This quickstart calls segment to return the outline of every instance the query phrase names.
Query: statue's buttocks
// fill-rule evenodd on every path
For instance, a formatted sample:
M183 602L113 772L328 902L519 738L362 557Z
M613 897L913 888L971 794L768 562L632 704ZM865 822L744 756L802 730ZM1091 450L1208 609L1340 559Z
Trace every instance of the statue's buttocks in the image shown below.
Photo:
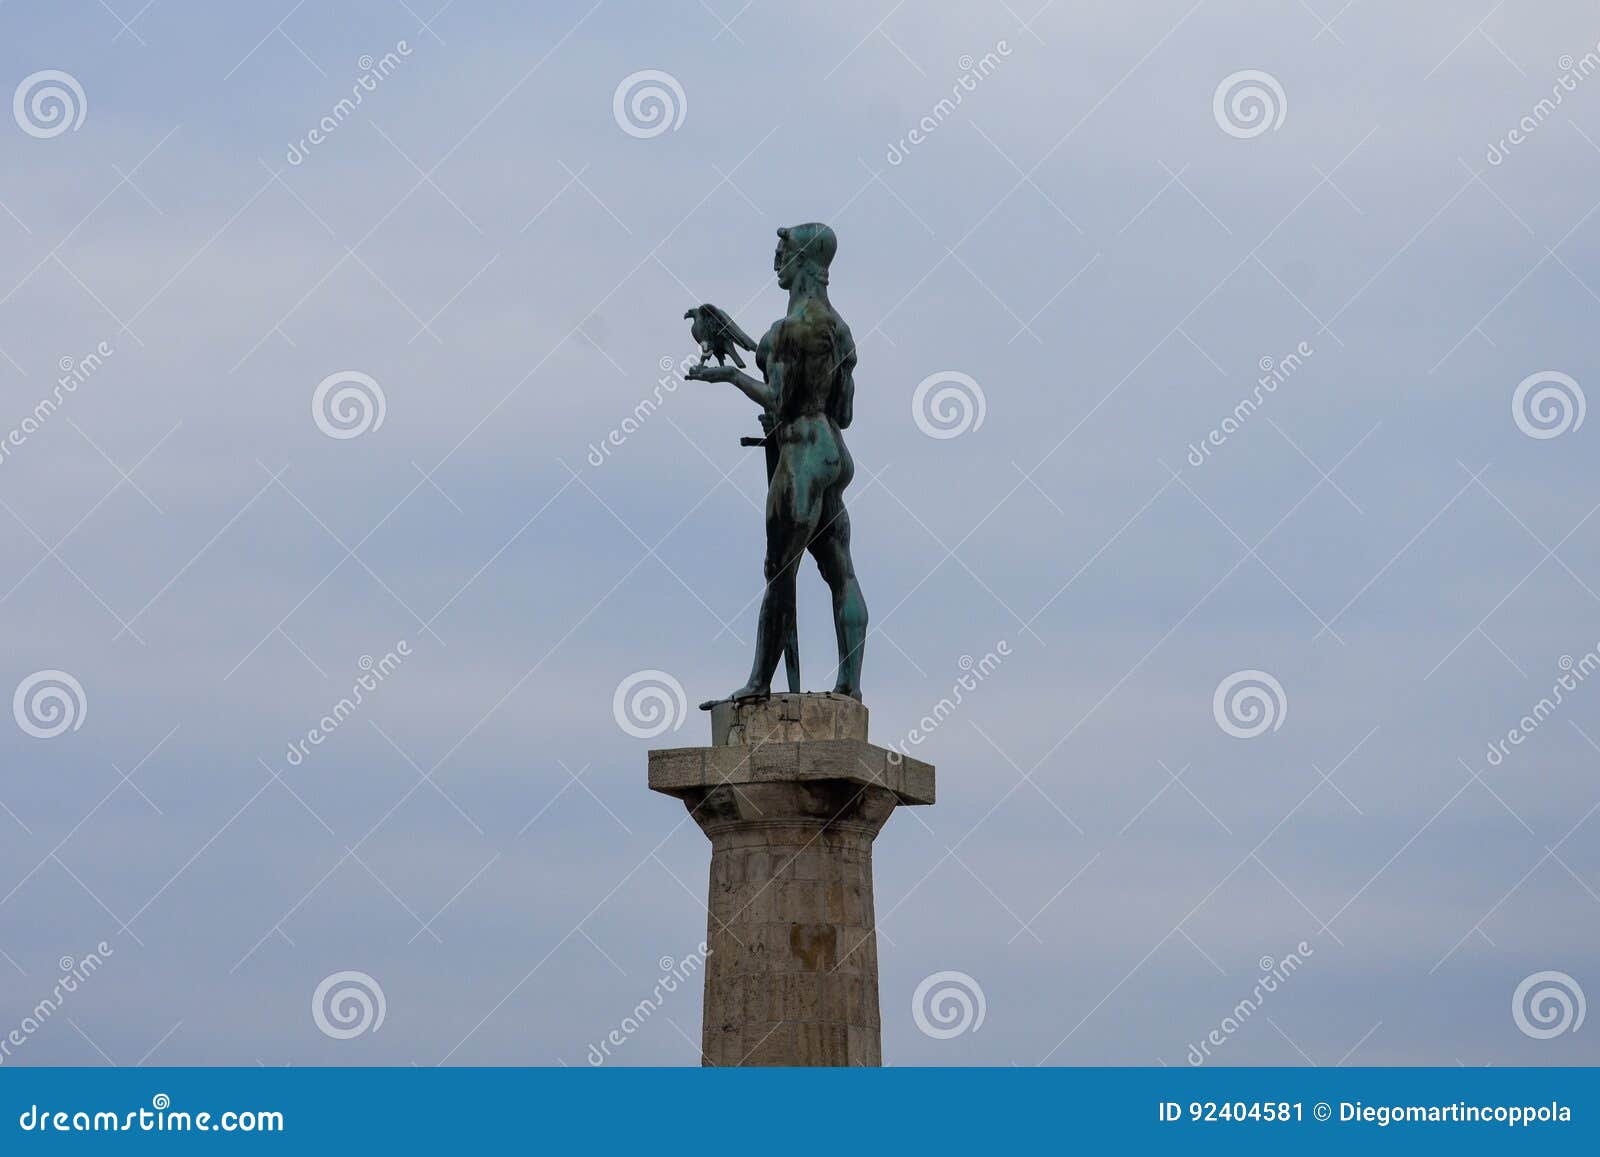
M795 614L795 579L801 557L809 550L831 590L839 658L834 692L858 699L867 615L850 554L850 526L842 496L855 471L842 434L853 418L855 347L849 330L827 297L828 268L838 244L831 228L815 223L780 230L774 264L780 286L790 291L789 312L770 327L754 349L761 381L725 365L692 367L687 378L733 384L762 407L769 480L764 594L758 623L756 652L749 681L730 696L735 700L768 696L778 660L788 653L791 690L799 691ZM690 314L717 319L716 332L743 334L721 310L704 305Z

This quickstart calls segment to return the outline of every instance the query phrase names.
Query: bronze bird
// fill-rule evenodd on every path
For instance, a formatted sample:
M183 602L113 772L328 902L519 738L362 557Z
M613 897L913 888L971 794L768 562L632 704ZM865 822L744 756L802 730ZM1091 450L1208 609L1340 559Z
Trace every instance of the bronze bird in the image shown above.
M701 349L700 364L705 364L709 357L715 357L721 366L729 356L741 370L746 365L737 351L737 346L754 352L756 344L723 310L711 304L704 304L686 311L683 317L692 320L691 335Z

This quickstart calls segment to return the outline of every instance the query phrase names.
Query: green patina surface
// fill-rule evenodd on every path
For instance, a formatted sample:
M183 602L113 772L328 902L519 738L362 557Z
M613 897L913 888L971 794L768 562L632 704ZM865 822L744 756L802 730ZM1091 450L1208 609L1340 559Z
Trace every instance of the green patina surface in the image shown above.
M694 319L692 334L701 344L703 362L687 371L688 379L733 384L761 408L769 483L766 507L765 589L759 614L755 654L748 682L730 695L733 700L768 696L778 661L785 657L790 690L800 691L795 595L798 566L809 551L831 591L838 650L837 678L832 691L859 699L867 613L850 554L850 521L842 498L855 470L841 433L852 421L856 352L849 328L833 307L827 293L828 269L838 245L833 229L817 222L779 230L774 265L779 285L789 292L788 311L754 345L723 311L707 304L685 314ZM761 380L720 361L740 344L754 349ZM719 365L706 364L706 357L717 356Z

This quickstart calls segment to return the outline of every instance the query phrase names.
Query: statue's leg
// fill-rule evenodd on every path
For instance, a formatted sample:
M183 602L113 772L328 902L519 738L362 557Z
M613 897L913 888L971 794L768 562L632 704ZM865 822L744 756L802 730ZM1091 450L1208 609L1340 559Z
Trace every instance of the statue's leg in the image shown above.
M804 530L798 532L785 520L780 526L769 519L767 556L764 565L765 589L758 618L755 653L748 683L731 694L731 699L760 698L770 694L771 681L787 640L796 633L795 592L798 563L805 550Z
M850 524L840 490L833 490L825 499L821 524L809 547L831 591L839 659L835 693L861 698L861 671L868 618L866 605L854 571L850 550Z
M767 511L767 550L764 565L766 584L758 624L755 655L749 681L731 696L736 699L770 695L771 680L789 639L796 637L795 588L798 565L820 520L823 494L815 482L780 457L769 487Z
M790 692L797 694L801 692L801 679L797 631L797 614L791 614L784 646L784 658L787 681Z
M790 615L784 646L784 661L788 686L791 693L800 693L802 689L797 629L797 613ZM778 463L779 447L768 439L764 447L769 488ZM762 424L764 435L770 435L774 422L768 418L768 413L764 412Z

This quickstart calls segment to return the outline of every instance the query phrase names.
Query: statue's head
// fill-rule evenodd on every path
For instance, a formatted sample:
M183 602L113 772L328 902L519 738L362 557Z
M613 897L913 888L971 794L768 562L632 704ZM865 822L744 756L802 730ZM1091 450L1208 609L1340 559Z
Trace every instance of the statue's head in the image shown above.
M780 287L788 289L802 276L826 286L828 279L828 268L837 249L837 239L833 230L825 224L813 222L777 230L779 240L774 259L774 266Z

